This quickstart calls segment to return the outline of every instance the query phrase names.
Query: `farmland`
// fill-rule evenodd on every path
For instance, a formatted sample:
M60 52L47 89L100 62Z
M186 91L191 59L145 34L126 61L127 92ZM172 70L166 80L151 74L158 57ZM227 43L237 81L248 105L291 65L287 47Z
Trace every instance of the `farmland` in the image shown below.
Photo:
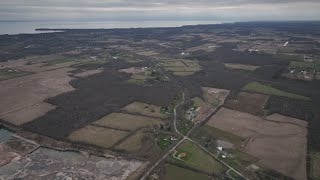
M173 162L180 164L184 164L192 168L211 174L220 175L226 171L225 167L217 161L212 157L202 150L190 141L184 141L177 149L176 153L172 154L170 158ZM180 154L182 153L186 153L186 157L180 160L175 158Z
M246 84L242 89L242 90L256 92L271 95L282 96L291 98L296 99L309 100L310 98L303 96L291 93L286 92L272 87L268 85L262 84L258 82L253 82Z
M7 69L0 69L0 81L6 80L8 79L12 79L18 77L29 75L31 74L30 72L20 71L21 70Z
M226 107L244 112L245 112L257 115L264 115L265 113L265 109L264 109L268 101L269 97L268 95L253 93L241 92L237 94L237 96L233 99L229 99L225 104Z
M104 128L102 127L98 127L90 125L75 131L71 134L70 134L68 138L72 141L85 143L103 147L108 148L115 144L117 142L121 139L128 135L128 132L124 131L117 130Z
M188 76L193 74L198 71L200 71L201 67L199 65L197 61L188 60L184 59L179 59L177 60L163 60L161 63L161 64L166 70L171 72L175 75L180 76Z
M97 125L105 127L110 127L116 129L118 129L129 130L129 131L138 129L143 127L154 126L159 126L159 125L162 121L161 119L149 118L149 117L133 115L126 114L120 113L113 113L97 121L93 122L94 125Z
M175 166L174 165L166 164L165 167L165 175L164 179L167 180L176 179L193 180L195 179L200 180L208 180L209 178L207 175L196 172Z
M123 111L134 114L138 114L140 115L152 117L157 118L166 118L166 115L161 113L160 111L161 111L160 107L153 105L152 105L145 103L138 102L134 102L122 108Z
M253 71L259 68L259 66L250 65L238 64L228 63L224 63L225 67L231 69L242 70L249 71Z
M287 179L291 178L305 180L309 177L317 178L318 156L320 149L320 108L320 87L317 79L320 48L318 35L320 24L316 22L255 22L192 26L169 28L97 29L67 29L57 33L29 34L0 36L0 127L4 126L14 133L9 133L0 130L0 165L0 177L7 167L16 169L4 173L7 177L19 178L14 172L26 172L31 175L25 178L36 179L37 175L49 172L47 179L68 179L69 170L73 168L75 174L72 178L82 177L78 173L86 172L82 178L93 179L173 179ZM59 173L64 167L67 172ZM74 161L77 167L71 165Z
M259 158L260 163L269 168L273 169L293 178L302 179L306 179L306 171L305 167L306 161L305 159L306 155L307 130L305 125L301 127L299 124L292 124L294 121L289 118L288 116L284 122L283 117L277 118L272 118L272 121L248 114L223 108L215 115L212 118L208 123L208 125L239 136L244 138L248 138L249 140L244 148L245 152L255 157ZM303 120L294 120L299 122ZM291 133L296 135L292 137ZM290 123L286 122L290 121Z

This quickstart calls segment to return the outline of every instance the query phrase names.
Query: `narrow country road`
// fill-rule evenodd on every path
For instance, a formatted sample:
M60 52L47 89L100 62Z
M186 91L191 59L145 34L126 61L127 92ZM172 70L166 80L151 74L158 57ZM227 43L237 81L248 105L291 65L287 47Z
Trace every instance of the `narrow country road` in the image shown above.
M218 157L220 155L215 155L202 146L198 143L194 141L188 137L191 133L197 126L196 124L188 133L185 137L182 133L181 134L177 128L177 122L176 124L177 118L176 108L183 104L185 100L185 95L183 92L183 98L181 102L174 107L174 128L177 134L178 134L183 137L177 144L173 147L161 158L152 166L150 168L142 177L140 180L145 180L154 169L167 157L185 140L189 140L207 153L213 157L218 161L230 169L226 172L228 172L228 175L231 170L232 170L240 176L247 180L250 180L247 178L239 172L229 165L227 164Z

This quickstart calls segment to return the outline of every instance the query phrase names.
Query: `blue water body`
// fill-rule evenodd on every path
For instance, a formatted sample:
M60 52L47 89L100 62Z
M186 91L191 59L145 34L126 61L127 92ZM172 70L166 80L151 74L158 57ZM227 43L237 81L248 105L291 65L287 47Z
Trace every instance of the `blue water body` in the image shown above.
M44 22L45 21L27 22L0 22L0 34L27 34L42 33L44 32L35 31L35 29L40 28L63 29L98 29L127 28L132 28L155 27L177 27L185 25L213 24L219 24L223 22L211 21L107 21L85 22L78 22L62 21L58 22L54 21Z

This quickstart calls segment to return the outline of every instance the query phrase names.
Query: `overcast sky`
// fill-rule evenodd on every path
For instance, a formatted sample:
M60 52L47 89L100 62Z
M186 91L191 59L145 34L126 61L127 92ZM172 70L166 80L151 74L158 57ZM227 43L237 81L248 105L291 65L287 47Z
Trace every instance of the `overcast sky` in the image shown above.
M271 20L320 20L320 0L165 0L161 1L157 0L0 0L0 21L27 21L42 20L46 21L50 20L91 21L113 20L116 21L158 20L169 21L167 20L182 21L190 20L195 21L248 21Z

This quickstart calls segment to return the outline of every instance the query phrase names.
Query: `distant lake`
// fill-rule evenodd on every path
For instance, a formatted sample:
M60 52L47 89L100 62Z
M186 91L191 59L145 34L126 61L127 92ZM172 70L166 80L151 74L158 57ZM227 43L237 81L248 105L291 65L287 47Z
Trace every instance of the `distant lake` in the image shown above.
M185 25L213 24L219 24L223 22L211 21L107 21L101 22L103 21L95 22L66 22L68 21L60 22L56 22L50 21L46 22L40 21L42 22L36 21L38 22L0 22L0 34L24 34L45 33L42 31L35 31L35 29L40 28L63 29L100 29L102 28L106 29L119 28L131 28L154 27L177 27Z

